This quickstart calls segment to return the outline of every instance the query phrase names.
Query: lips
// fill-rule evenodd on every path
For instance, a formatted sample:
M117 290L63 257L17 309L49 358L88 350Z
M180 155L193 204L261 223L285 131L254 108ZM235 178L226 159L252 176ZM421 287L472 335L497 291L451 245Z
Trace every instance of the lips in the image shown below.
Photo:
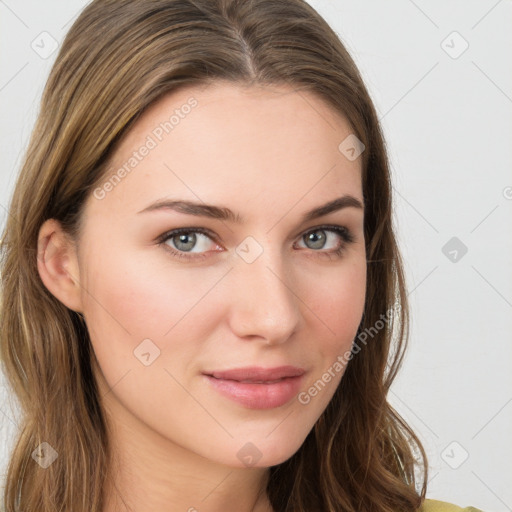
M240 382L255 383L269 383L279 381L285 378L302 376L305 372L305 370L301 368L293 366L281 366L279 367L270 368L254 367L248 367L230 370L210 372L206 374L218 379L239 381Z
M282 366L273 368L249 367L230 370L214 371L203 374L210 386L220 394L247 408L254 409L270 409L284 405L298 394L305 370L294 366Z

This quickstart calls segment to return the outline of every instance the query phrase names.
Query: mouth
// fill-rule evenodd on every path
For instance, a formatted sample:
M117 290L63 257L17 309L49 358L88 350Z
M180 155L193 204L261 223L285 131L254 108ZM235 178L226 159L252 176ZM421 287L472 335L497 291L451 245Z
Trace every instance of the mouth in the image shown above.
M220 394L249 409L270 409L283 406L296 396L299 391L305 370L301 368L290 366L283 366L274 368L249 367L230 370L214 371L203 374L212 388Z

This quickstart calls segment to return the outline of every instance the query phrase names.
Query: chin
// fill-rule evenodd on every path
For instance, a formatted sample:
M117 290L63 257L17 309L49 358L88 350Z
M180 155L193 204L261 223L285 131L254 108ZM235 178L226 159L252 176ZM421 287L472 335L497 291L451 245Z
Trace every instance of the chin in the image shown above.
M228 465L240 468L266 468L278 465L284 462L290 458L299 450L303 443L305 438L296 438L297 431L278 435L274 435L258 437L254 437L250 440L243 442L234 441L235 458L230 460Z

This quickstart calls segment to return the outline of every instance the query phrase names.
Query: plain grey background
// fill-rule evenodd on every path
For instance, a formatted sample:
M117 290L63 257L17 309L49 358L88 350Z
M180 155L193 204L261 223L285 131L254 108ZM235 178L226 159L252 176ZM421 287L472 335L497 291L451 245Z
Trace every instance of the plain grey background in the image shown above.
M512 66L510 62L512 7L511 0L411 1L311 0L311 4L323 15L340 36L359 67L378 110L390 152L399 238L405 260L412 317L410 348L403 368L390 393L390 401L420 435L429 456L430 468L429 497L467 506L472 505L488 512L512 511L512 334ZM0 145L1 157L0 221L3 226L10 195L36 115L41 92L60 42L86 1L78 0L24 1L0 0ZM4 472L16 428L17 412L13 399L7 394L4 381L0 381L0 474Z

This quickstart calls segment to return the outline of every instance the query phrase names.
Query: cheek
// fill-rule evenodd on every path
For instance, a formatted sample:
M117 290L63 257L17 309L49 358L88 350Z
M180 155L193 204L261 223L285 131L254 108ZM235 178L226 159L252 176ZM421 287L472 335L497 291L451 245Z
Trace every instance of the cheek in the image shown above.
M363 314L365 302L366 282L366 261L362 258L345 265L340 265L338 271L319 276L315 282L321 283L321 287L312 285L315 281L309 280L303 293L306 305L316 314L319 325L324 325L324 349L328 350L331 354L335 351L342 349L351 344L355 336Z
M130 334L134 340L141 337L162 337L188 313L211 285L212 276L208 278L203 274L168 267L155 265L146 257L126 253L122 255L113 251L95 260L90 259L86 271L86 291L84 301L92 319L104 322Z
M354 265L340 269L335 278L331 279L330 286L324 288L322 293L309 294L309 298L316 304L313 309L317 317L316 328L312 333L311 339L315 342L308 347L308 351L315 359L314 371L304 384L297 398L300 409L310 421L310 427L314 424L328 405L336 390L350 361L351 356L350 352L363 314L365 302L366 274L366 262L362 260Z
M125 251L113 250L99 258L87 258L88 265L85 269L84 302L84 312L95 353L107 379L114 382L129 370L138 370L142 365L137 356L142 347L149 350L154 361L153 367L166 367L172 372L182 373L196 359L201 344L208 336L220 314L208 294L223 275L223 270L206 270L199 268L184 270L175 265L171 267L165 262L148 262L148 257Z
M314 327L309 338L313 341L308 344L307 351L316 362L314 372L306 382L298 399L300 404L307 405L310 412L314 412L313 416L319 416L332 397L350 361L348 356L352 347L364 311L366 283L366 260L362 258L344 266L340 265L338 271L330 274L329 279L320 276L318 282L322 282L322 289L310 286L312 281L308 280L308 287L303 290L305 302L314 314Z

